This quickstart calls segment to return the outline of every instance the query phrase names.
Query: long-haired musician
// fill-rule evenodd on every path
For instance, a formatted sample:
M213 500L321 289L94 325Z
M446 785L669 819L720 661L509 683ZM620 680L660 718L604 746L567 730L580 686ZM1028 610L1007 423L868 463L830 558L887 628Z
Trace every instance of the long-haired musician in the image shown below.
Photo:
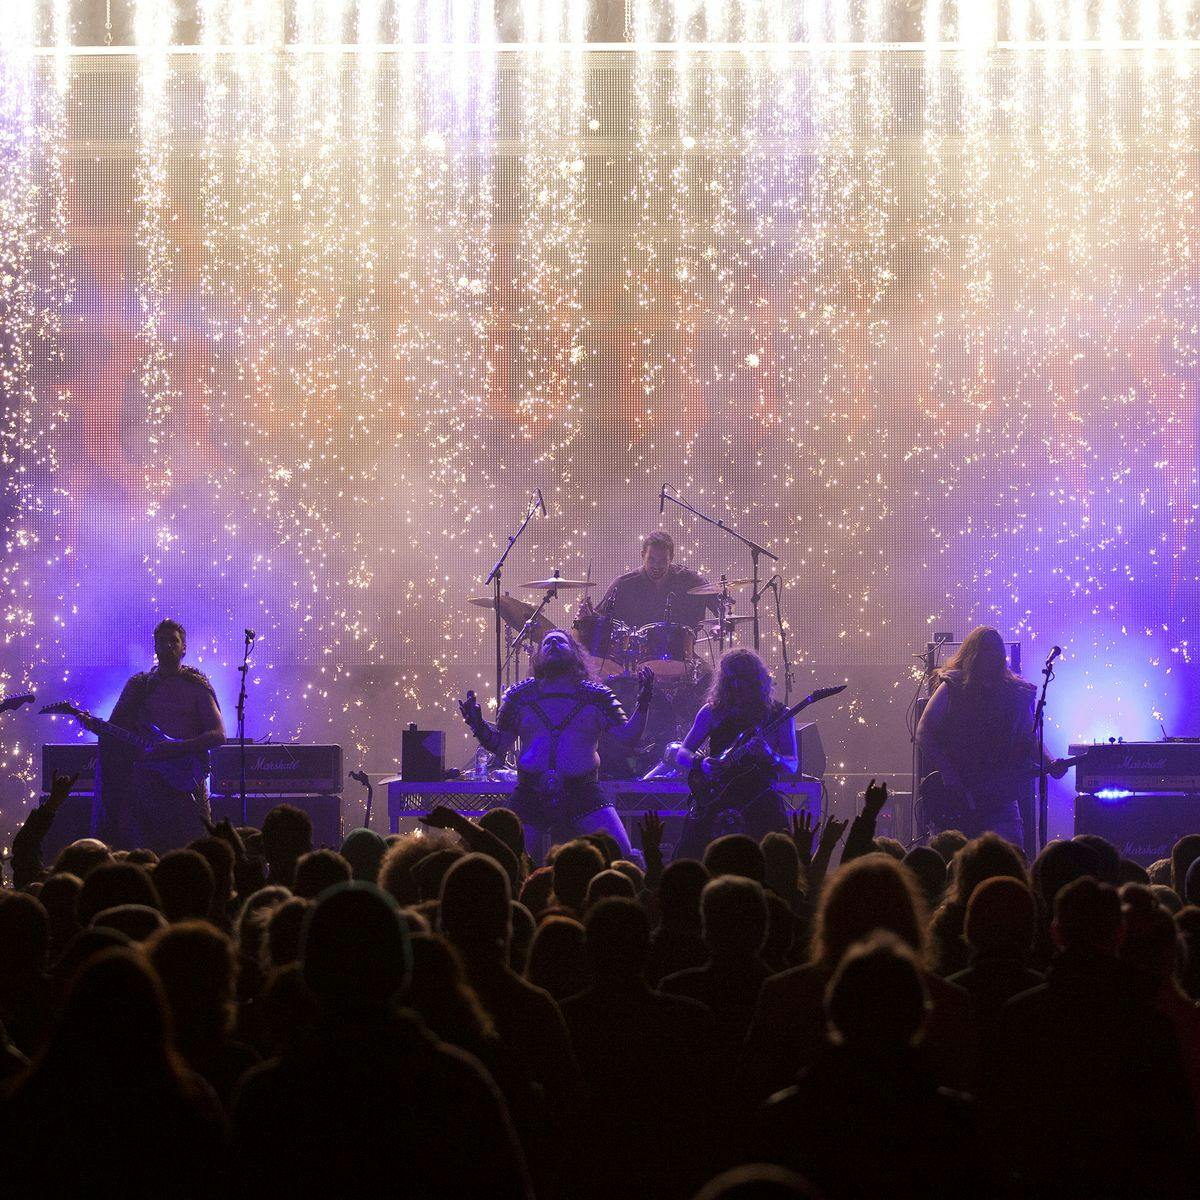
M799 763L794 722L784 721L764 736L760 733L751 738L744 751L754 760L755 770L739 774L738 781L720 797L719 802L702 812L696 807L686 821L675 857L700 857L707 842L726 833L741 832L757 838L770 831L787 829L786 807L774 785L780 773L797 771ZM692 766L701 747L708 741L708 759L716 759L742 735L760 728L784 711L783 705L773 698L772 678L761 658L749 648L735 648L723 654L707 699L682 742L669 750L668 760L684 771Z
M968 635L950 662L936 673L935 688L918 724L916 739L923 758L923 773L937 771L945 788L960 798L958 810L948 819L970 837L992 830L1021 847L1024 843L1023 801L1028 797L1038 761L1032 711L1036 688L1009 669L1004 640L995 628L980 625ZM1047 759L1048 771L1057 777L1064 772L1059 762Z
M526 824L532 839L546 832L555 841L601 830L612 835L627 855L631 846L625 828L598 783L598 745L601 734L612 733L632 744L642 737L653 688L653 675L643 670L634 713L628 717L611 689L593 680L579 646L567 631L552 628L543 637L531 660L532 676L505 691L494 726L485 720L473 692L460 703L460 711L479 743L494 754L504 754L519 741L518 782L511 802Z

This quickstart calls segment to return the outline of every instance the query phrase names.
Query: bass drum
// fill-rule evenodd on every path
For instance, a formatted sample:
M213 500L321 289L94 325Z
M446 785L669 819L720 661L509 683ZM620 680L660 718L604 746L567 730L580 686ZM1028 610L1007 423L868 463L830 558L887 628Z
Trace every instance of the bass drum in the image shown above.
M603 735L600 740L601 777L606 779L625 780L640 778L658 762L667 744L681 739L688 732L707 693L711 675L702 675L695 678L690 676L671 682L657 681L651 703L645 733L638 747L632 750L610 734ZM606 683L617 696L628 715L632 713L639 686L637 679L630 677L610 680Z

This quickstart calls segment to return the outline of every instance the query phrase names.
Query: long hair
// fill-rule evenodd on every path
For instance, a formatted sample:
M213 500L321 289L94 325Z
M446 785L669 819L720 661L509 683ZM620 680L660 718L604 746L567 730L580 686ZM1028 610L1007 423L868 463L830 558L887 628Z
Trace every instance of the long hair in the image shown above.
M562 633L567 637L572 653L570 672L580 681L591 678L591 671L580 646L570 632L562 629L553 629L546 631L531 658L531 675L540 681L546 677L546 661L542 653L542 642L551 633Z
M924 962L927 954L927 909L913 873L884 854L873 853L854 860L837 871L822 893L814 927L811 959L831 973L851 946L880 929L893 933L913 950L919 961Z
M1012 687L1029 688L1029 684L1008 667L1005 644L1001 634L994 627L978 626L969 633L952 659L938 671L939 682L954 676L969 688Z
M707 699L715 720L719 722L733 715L755 721L763 720L770 711L772 679L763 661L753 650L746 648L735 648L726 652L722 657ZM748 702L737 694L736 687L739 682L752 679L757 682L757 691L753 700Z

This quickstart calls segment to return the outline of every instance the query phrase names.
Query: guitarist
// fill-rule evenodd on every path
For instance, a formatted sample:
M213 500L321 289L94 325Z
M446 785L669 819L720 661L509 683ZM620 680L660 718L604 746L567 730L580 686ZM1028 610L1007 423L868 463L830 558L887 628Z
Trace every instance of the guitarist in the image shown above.
M932 793L948 799L941 812L928 814L942 828L957 827L970 838L991 830L1018 846L1025 848L1022 806L1030 808L1031 781L1037 770L1037 748L1032 716L1036 688L1008 669L1004 639L995 628L981 626L970 632L951 661L936 674L934 690L918 724L916 739L923 758L923 772L936 771L940 778L931 783L928 774L921 787L927 806ZM1068 767L1061 760L1047 760L1049 774L1059 779Z
M799 761L794 724L790 719L776 726L768 735L757 734L750 739L744 751L754 763L754 770L738 773L737 779L714 804L694 804L681 832L676 858L702 858L705 847L714 838L730 833L744 833L757 840L770 831L788 831L786 806L773 785L781 772L796 773ZM706 703L701 707L684 741L669 749L668 763L685 772L692 766L703 743L709 741L708 760L718 757L743 734L759 728L785 711L783 705L772 697L772 679L762 659L749 648L734 648L723 655Z
M157 664L153 670L136 674L125 685L111 715L110 723L135 731L153 724L174 741L156 746L142 758L112 738L101 737L98 758L98 774L92 821L94 834L113 846L121 848L144 847L160 852L185 845L205 833L205 822L210 816L206 787L202 782L194 792L179 792L146 765L169 758L197 758L206 775L208 751L225 741L224 723L212 685L203 673L181 663L186 652L186 631L177 621L161 621L153 632Z

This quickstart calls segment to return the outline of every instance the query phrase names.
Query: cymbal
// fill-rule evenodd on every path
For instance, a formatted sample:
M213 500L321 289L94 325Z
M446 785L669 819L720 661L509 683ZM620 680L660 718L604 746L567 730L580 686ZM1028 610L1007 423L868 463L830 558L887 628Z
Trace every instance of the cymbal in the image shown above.
M753 616L749 614L728 614L725 618L725 622L726 626L735 626L753 620ZM716 619L704 621L704 627L717 633L720 622Z
M713 584L709 583L689 590L687 594L692 595L713 596L722 594L722 587L721 583ZM754 579L730 579L725 582L725 588L732 589L754 585Z
M589 590L595 586L592 582L585 580L575 580L559 577L530 581L519 586L529 589L545 590L556 589L578 589Z
M520 630L529 620L535 610L534 606L514 597L506 595L500 597L499 609L501 618L507 625L516 630ZM532 632L539 637L554 626L542 613L535 622ZM495 603L492 597L469 598L470 605L490 610L494 609Z

